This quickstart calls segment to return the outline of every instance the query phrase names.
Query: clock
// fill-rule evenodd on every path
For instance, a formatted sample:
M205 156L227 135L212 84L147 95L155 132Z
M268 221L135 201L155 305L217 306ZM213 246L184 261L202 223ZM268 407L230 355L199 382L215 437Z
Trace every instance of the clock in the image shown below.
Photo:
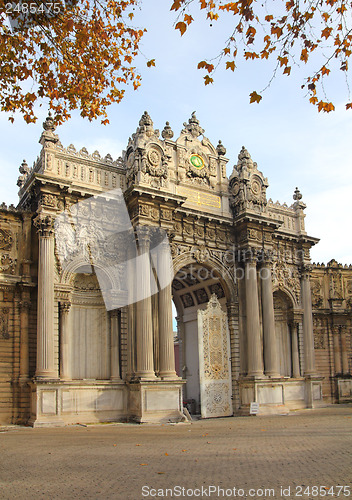
M192 166L199 170L203 169L205 165L204 160L200 155L196 154L191 154L189 160Z

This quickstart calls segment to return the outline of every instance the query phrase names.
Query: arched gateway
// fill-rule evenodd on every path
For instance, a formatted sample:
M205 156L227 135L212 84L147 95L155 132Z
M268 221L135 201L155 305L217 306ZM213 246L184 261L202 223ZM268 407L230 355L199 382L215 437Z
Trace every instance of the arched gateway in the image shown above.
M296 188L293 206L275 204L266 198L267 181L243 146L229 180L226 175L226 150L220 141L216 149L205 136L194 113L175 141L168 122L160 134L145 111L122 157L114 162L109 155L102 159L97 151L90 156L85 148L77 152L72 144L65 150L56 136L52 117L46 119L41 139L42 153L31 170L24 161L20 169L20 201L18 209L1 211L1 250L8 258L2 257L2 289L9 302L1 317L4 343L10 319L20 326L20 334L13 333L14 350L19 358L9 360L18 369L6 418L12 422L29 421L33 426L98 421L178 421L184 419L183 404L187 402L192 411L206 417L249 413L251 403L259 402L261 412L280 413L291 408L311 407L322 399L321 378L316 374L310 277L311 268L309 250L318 240L307 235L304 226L304 204ZM344 315L344 323L335 328L343 350L341 372L349 370L347 332L349 317ZM172 299L177 310L178 366L175 367Z

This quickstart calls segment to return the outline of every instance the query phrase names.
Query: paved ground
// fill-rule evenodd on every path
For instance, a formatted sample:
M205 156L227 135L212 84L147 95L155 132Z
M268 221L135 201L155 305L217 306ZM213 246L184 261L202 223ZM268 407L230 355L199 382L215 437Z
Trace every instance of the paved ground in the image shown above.
M57 429L0 428L0 499L124 499L141 500L145 498L255 498L352 498L352 487L350 491L352 476L352 406L336 406L317 410L305 410L287 416L265 417L243 417L197 421L191 424L161 425L144 425L122 424L66 427ZM336 486L348 486L344 491ZM318 490L313 487L326 487Z

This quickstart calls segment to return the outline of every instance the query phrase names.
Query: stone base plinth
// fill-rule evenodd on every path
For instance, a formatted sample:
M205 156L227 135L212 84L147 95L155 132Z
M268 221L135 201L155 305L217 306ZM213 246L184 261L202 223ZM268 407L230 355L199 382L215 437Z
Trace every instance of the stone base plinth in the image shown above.
M185 382L180 379L172 380L131 381L128 385L128 412L129 420L141 423L148 422L160 423L185 421L185 417L183 413L182 392L182 387Z
M127 421L127 388L124 382L100 381L56 381L35 381L31 383L31 414L29 422L33 427L46 426L58 426L67 424Z
M287 414L292 410L307 408L311 408L318 405L322 401L321 384L322 377L296 378L297 379L289 378L280 377L276 378L243 378L238 381L240 394L241 405L237 413L239 415L250 415L250 405L253 401L259 403L259 408L258 415Z

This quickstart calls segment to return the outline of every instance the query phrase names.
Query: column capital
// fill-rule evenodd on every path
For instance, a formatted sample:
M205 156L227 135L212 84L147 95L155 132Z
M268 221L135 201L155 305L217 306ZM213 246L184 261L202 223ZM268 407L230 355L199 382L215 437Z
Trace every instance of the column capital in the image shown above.
M258 252L258 262L261 266L266 267L271 266L274 260L273 252L271 250L267 250L263 249L262 250Z
M59 308L61 313L68 313L70 309L71 305L71 302L67 301L63 301L59 303Z
M257 249L253 247L249 247L247 248L242 250L241 253L242 255L240 256L241 262L246 263L250 263L255 265L258 263L259 259L259 254L260 256L258 249Z
M20 310L27 311L29 311L31 307L31 302L28 300L21 300L19 303Z
M148 250L150 245L151 233L150 228L149 228L145 226L138 226L136 230L137 239L140 250Z
M299 269L301 279L308 279L310 278L310 274L313 268L314 267L310 264L302 264Z
M34 225L37 229L38 234L43 237L49 237L53 236L54 232L54 217L50 215L40 213L33 221Z

